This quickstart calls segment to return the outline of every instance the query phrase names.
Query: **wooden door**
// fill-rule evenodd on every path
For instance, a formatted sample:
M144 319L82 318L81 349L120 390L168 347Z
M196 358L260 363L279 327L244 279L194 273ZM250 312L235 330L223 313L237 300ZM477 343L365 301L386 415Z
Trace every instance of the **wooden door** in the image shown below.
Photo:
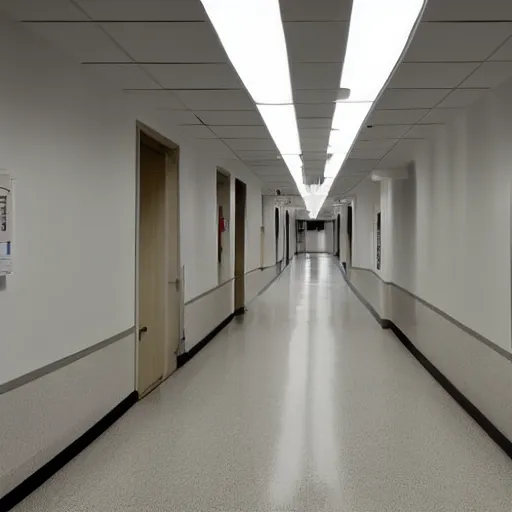
M234 299L235 307L235 314L243 314L245 310L245 231L246 209L246 184L237 179L235 182L235 295Z
M165 251L166 236L165 232L166 208L166 155L141 142L140 149L139 218L138 288L139 357L138 374L138 391L141 396L147 393L163 380L165 363L165 296L166 292Z
M166 317L167 321L166 332L166 353L164 373L166 378L177 369L177 355L181 338L182 308L183 304L182 297L182 281L179 242L179 189L178 154L177 149L166 153L167 215L167 278Z

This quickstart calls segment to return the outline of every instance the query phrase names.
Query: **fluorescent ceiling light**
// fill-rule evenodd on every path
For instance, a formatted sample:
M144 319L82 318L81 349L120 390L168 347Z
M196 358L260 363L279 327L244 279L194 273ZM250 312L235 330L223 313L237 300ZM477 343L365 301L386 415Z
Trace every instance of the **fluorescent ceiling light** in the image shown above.
M277 147L288 167L303 197L306 192L302 177L302 162L299 157L301 149L293 98L285 37L280 11L279 0L201 0L208 15L232 64L255 103ZM296 155L298 159L288 158L287 155Z
M340 155L336 158L332 157L326 163L324 175L332 183L337 175L357 136L364 121L377 97L384 86L401 56L425 4L425 0L353 0L346 54L339 88L351 90L349 98L336 103L328 152ZM331 186L324 183L322 195L326 194L326 188Z
M230 60L244 84L256 103L261 104L291 104L293 100L284 32L278 0L201 0L204 7L219 37Z
M282 155L301 155L301 149L294 105L257 105L259 111L276 145L279 149Z

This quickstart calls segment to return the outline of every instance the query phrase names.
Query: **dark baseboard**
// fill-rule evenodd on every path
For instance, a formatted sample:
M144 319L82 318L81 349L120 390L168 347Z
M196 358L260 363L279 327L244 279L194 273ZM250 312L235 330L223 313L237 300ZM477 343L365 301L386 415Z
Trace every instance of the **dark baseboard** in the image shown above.
M245 306L238 308L234 311L234 316L238 316L243 315L245 314L246 310Z
M49 479L100 436L136 403L138 399L138 393L134 391L86 432L42 467L30 476L10 492L0 499L0 511L7 512L13 508Z
M383 329L391 329L397 338L444 389L476 422L497 445L512 459L512 440L508 439L454 384L426 357L400 329L393 321L381 318L377 312L352 284L348 279L343 267L340 266L344 278L350 288L358 298L369 310Z
M177 364L178 368L182 367L185 364L191 359L199 352L221 331L234 319L235 313L232 313L216 327L205 337L199 342L189 351L177 356Z
M386 320L394 334L409 351L462 408L466 411L496 444L512 459L512 441L507 438L466 396L431 362L392 321Z

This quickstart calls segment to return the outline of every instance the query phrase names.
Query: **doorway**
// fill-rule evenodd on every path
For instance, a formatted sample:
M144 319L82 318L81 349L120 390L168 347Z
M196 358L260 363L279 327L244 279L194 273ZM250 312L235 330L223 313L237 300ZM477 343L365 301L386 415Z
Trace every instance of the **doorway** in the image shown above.
M352 264L352 244L353 222L353 210L352 206L348 206L347 211L347 229L348 245L346 259L347 257L346 267L350 268Z
M235 183L235 295L234 299L235 309L235 315L244 314L245 310L245 231L246 209L246 184L236 178Z
M230 266L231 256L229 225L230 223L231 180L229 175L218 169L216 177L217 205L217 256L218 284L222 284L230 278Z
M290 259L290 220L289 213L290 212L286 211L285 218L285 225L286 247L286 263L288 266Z
M279 210L277 206L275 209L275 246L276 264L279 263L279 223L280 219Z
M339 259L340 258L341 248L341 215L339 214L337 215L336 226L337 241L336 246L336 255Z
M138 329L137 356L137 389L140 396L146 395L177 369L177 354L181 337L181 306L179 240L179 190L178 147L142 125L139 128L139 143L137 245L136 316Z

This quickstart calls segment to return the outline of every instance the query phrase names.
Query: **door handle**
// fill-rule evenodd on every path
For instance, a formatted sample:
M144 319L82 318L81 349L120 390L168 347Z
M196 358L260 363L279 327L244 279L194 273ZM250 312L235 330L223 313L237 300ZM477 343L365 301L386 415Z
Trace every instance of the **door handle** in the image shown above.
M142 337L142 335L148 332L148 330L147 326L143 326L145 327L140 328L138 334L139 341L141 341Z
M181 281L178 277L175 281L168 281L168 284L174 284L176 288L176 290L178 290L180 289L180 285Z

